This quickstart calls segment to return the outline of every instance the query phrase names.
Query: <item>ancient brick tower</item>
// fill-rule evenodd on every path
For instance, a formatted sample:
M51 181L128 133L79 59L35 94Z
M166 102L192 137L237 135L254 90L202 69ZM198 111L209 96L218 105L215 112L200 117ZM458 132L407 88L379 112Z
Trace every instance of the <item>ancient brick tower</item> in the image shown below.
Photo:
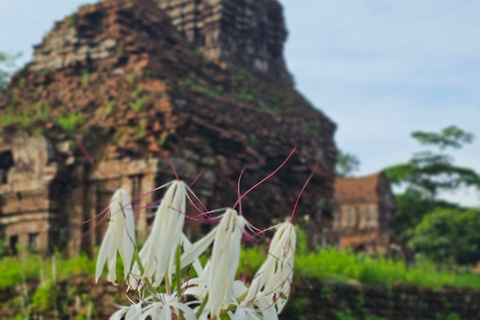
M244 215L259 228L270 224L272 219L288 215L302 186L317 161L320 167L300 203L299 215L310 214L312 239L326 235L332 224L333 171L337 153L332 138L335 126L329 119L310 105L294 88L284 63L282 54L286 33L281 7L275 0L139 0L135 1L107 0L98 4L80 8L78 12L59 22L36 48L32 62L14 76L9 88L0 98L0 225L13 250L18 243L28 245L40 251L46 251L57 245L65 245L73 253L96 244L104 232L105 223L82 238L97 220L87 224L81 223L92 218L106 205L117 187L122 186L135 197L141 195L174 178L173 172L159 153L159 147L170 158L183 180L192 181L203 169L203 174L192 188L209 209L232 205L236 199L237 180L242 168L246 169L241 185L243 191L273 171L297 145L299 149L283 169L243 200ZM145 234L152 209L142 208L162 195L157 192L135 202L138 232ZM89 151L99 168L94 168L81 151L78 141ZM196 228L199 224L192 224L186 231Z
M204 57L209 61L225 61L278 81L292 82L290 76L286 70L283 58L283 48L287 33L284 21L281 4L274 0L263 1L245 0L156 0L160 7L168 13L174 26L185 35L186 39L202 52Z

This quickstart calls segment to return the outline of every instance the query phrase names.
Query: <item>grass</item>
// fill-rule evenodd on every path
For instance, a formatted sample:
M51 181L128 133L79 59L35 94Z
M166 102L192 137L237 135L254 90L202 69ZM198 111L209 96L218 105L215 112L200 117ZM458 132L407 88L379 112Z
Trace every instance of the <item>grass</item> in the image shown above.
M413 266L408 266L402 261L396 261L386 258L375 259L363 254L357 254L347 251L338 251L334 248L321 250L317 253L307 253L304 246L303 235L299 234L299 246L296 257L295 275L296 279L308 278L330 283L355 283L390 287L398 283L425 288L440 289L444 287L453 287L467 289L480 290L480 277L472 273L455 273L447 271L438 271L438 266L428 261L420 262ZM46 275L51 275L52 263L51 258L43 259L40 255L32 254L19 257L5 257L0 260L0 292L29 280L39 279L41 274ZM84 253L72 259L64 259L57 256L56 263L56 274L58 281L65 280L73 274L88 273L93 279L95 267L95 261L90 260ZM249 248L241 251L239 275L253 276L265 259L266 249ZM118 268L123 267L119 263ZM122 270L118 270L119 276Z
M0 292L16 286L27 281L37 280L44 274L48 278L52 276L52 258L44 258L37 254L23 254L19 257L5 257L0 260L0 288ZM73 274L78 274L87 273L93 276L95 269L95 262L91 260L84 254L82 254L72 259L64 259L58 256L56 259L56 276L59 281L65 280Z
M437 266L433 263L426 261L417 263L415 266L408 267L405 262L386 258L374 259L366 255L356 254L346 251L340 252L333 248L319 251L319 254L313 254L297 255L297 261L296 276L301 277L318 279L328 282L357 282L361 284L372 285L381 285L390 287L397 283L400 283L419 287L428 288L439 289L443 287L453 287L480 290L480 278L477 274L468 273L458 274L446 271L437 271Z
M358 254L347 251L339 251L334 248L320 249L318 253L308 253L305 246L305 236L299 232L294 279L308 278L330 283L353 283L391 287L395 284L402 284L425 288L438 289L445 287L453 287L467 289L480 290L480 276L473 273L456 273L448 271L439 271L437 265L429 261L418 261L414 266L407 266L404 261L385 258L373 258L365 254ZM265 259L266 251L251 248L242 251L239 273L243 273L252 276Z

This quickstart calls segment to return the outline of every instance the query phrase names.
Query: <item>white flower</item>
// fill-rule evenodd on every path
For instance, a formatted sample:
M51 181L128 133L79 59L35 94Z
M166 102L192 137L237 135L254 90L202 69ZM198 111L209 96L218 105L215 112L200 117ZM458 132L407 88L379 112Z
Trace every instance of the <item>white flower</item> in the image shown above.
M221 310L229 305L232 298L232 290L236 272L239 264L239 260L242 234L244 230L246 222L244 218L238 215L236 211L232 209L227 209L220 222L217 228L211 256L208 277L208 286L209 298L207 303L207 307L210 311L212 316L218 316Z
M110 222L99 251L96 268L96 280L97 282L103 270L105 263L108 258L108 273L107 280L113 283L116 281L116 269L117 249L120 254L124 267L124 275L126 279L130 271L134 251L135 235L135 231L133 210L130 202L130 198L124 189L118 189L112 197L109 208L110 214Z
M132 275L129 280L130 287L136 289L142 277L146 277L152 280L154 286L158 287L167 276L170 279L175 270L174 265L177 248L181 243L182 239L182 232L185 216L187 185L182 181L177 180L172 182L168 188L162 201L156 212L155 219L152 227L152 231L139 254L144 268L144 273L142 276L137 263L134 264Z
M243 297L248 289L243 282L237 280L234 284L233 289L233 295L232 304L236 306L235 313L231 312L227 312L231 320L278 320L276 309L271 305L264 299L259 299L253 303L249 303L245 300L239 302L237 301Z
M115 312L109 319L112 320L138 320L141 314L141 303L137 303L139 304L135 304L125 307L120 307L120 309Z
M149 317L153 320L167 320L178 319L178 316L181 310L185 320L197 320L196 316L193 310L186 304L179 302L176 296L176 292L171 295L163 294L157 294L158 302L154 302L149 305L143 309L142 313L138 320L144 320ZM176 316L177 317L172 317L172 310Z
M295 227L288 221L279 225L278 229L273 238L270 245L267 259L259 269L254 277L246 298L247 302L252 303L262 298L266 299L270 305L276 304L277 312L280 313L283 309L288 299L291 289L291 284L293 275L296 238Z
M210 312L210 316L218 316L221 310L228 306L232 298L232 289L239 262L240 249L242 234L249 223L233 209L227 209L222 217L220 222L211 232L188 248L187 247L181 258L181 268L193 262L214 242L211 257L207 264L202 272L203 276L199 274L199 278L189 280L188 284L197 287L187 289L189 294L196 294L201 300L208 291L208 301L206 307Z

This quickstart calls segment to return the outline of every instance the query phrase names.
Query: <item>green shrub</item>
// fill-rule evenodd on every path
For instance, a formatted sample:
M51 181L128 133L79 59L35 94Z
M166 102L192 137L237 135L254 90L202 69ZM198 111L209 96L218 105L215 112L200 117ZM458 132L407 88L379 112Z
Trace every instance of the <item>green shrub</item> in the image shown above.
M212 88L208 88L203 86L202 85L197 83L193 78L189 77L187 77L184 81L184 82L198 91L207 95L213 98L217 98L222 93L223 89L221 86L213 86Z
M135 112L139 112L143 107L150 99L150 97L149 95L145 95L140 97L136 100L137 101L132 102L130 106Z
M72 133L76 130L78 125L82 124L84 120L83 115L80 113L71 113L67 115L59 117L57 121L60 126L67 132Z
M54 309L56 305L57 293L57 286L52 280L48 280L40 284L35 293L32 299L32 303L34 308L39 312L43 312Z

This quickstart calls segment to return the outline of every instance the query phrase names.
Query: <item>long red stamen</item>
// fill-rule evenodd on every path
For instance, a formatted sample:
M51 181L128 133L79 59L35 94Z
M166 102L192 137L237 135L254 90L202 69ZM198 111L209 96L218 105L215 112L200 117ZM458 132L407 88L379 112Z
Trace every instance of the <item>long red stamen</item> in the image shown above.
M298 196L295 204L291 215L290 222L292 221L298 204L301 196L305 189L308 184L313 177L319 166L319 162L317 162L312 171L306 182L300 192Z
M297 147L294 147L294 148L289 155L281 165L274 171L266 177L252 187L243 194L236 202L233 207L234 210L237 205L238 205L239 201L240 201L249 193L254 189L267 180L272 176L285 165L285 164L291 157L297 149Z
M180 180L177 172L175 168L170 160L166 155L163 150L159 145L156 145L160 154L164 160L165 160L172 170L173 171L176 178L176 180Z
M239 205L239 215L242 215L242 211L241 196L240 187L241 179L245 171L243 168L239 176L237 184L238 203Z
M85 147L83 145L80 140L80 138L77 138L77 142L82 152L87 159L94 168L99 171L104 178L105 178L111 183L118 189L120 188L119 184L108 176L103 170L98 167L94 160L87 151Z
M189 186L191 188L196 182L203 174L205 170L203 168L194 180L193 180Z

